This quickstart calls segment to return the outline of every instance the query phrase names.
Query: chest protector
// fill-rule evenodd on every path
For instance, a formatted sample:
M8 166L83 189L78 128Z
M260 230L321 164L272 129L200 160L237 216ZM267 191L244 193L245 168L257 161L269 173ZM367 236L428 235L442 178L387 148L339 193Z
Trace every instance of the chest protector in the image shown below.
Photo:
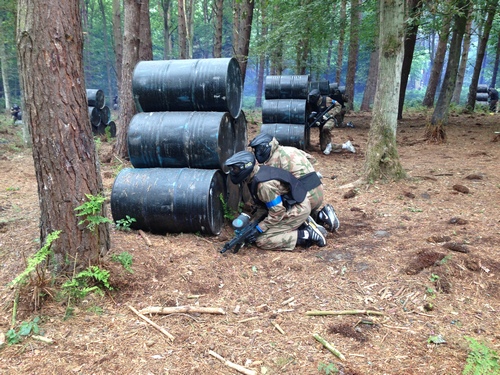
M265 203L260 200L257 195L257 190L258 184L266 181L275 180L285 183L289 186L290 192L282 196L283 205L288 208L296 203L301 203L305 198L309 190L313 189L321 184L321 181L316 172L311 172L298 179L291 173L283 169L263 165L255 175L249 188L251 194L255 202L264 205Z

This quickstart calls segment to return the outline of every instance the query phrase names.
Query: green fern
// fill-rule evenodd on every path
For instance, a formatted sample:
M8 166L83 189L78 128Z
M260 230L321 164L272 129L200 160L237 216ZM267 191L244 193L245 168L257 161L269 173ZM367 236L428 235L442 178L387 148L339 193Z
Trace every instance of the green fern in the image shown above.
M489 349L484 343L480 343L471 337L464 337L469 343L470 351L466 361L466 365L463 371L463 375L481 375L500 374L500 368L499 357L496 351Z
M77 224L80 225L87 223L86 226L90 231L94 232L100 224L107 223L111 223L111 220L101 215L102 211L102 207L106 197L99 195L95 196L90 194L86 194L88 201L79 206L74 209L76 211L81 211L75 216L84 216L84 218Z
M60 230L49 233L46 239L45 244L40 250L27 260L27 266L24 271L15 278L9 285L20 285L24 284L27 280L30 274L35 271L40 264L47 260L47 259L52 253L51 246L52 242L59 238Z
M63 289L72 297L76 299L81 299L93 292L94 292L100 295L104 295L103 287L109 290L113 289L110 284L109 281L110 272L97 266L91 266L80 272L72 279L66 282L62 285Z

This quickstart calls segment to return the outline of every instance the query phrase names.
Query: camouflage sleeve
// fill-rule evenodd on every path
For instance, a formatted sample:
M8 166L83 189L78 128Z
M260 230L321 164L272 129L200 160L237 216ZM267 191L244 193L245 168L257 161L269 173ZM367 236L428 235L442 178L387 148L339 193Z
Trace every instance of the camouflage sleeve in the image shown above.
M271 227L279 225L286 213L286 209L281 200L281 195L287 192L282 183L276 180L272 180L266 182L260 183L258 187L257 195L260 200L265 203L268 209L268 216L258 225L264 233Z

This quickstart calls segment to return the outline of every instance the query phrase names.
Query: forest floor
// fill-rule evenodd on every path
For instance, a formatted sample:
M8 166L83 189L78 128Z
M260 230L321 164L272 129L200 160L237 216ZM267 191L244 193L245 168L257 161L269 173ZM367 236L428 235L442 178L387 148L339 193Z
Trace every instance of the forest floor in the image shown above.
M392 184L376 183L352 190L342 187L358 178L363 165L371 116L363 112L346 115L356 128L335 129L334 136L338 143L351 139L358 153L322 155L317 148L310 153L317 158L316 169L323 174L327 201L334 206L342 223L338 233L328 235L328 245L286 252L267 251L245 246L238 254L218 252L233 235L228 222L219 237L190 234L146 235L150 245L138 231L122 232L113 227L111 250L101 263L110 270L112 290L103 297L93 294L77 304L68 318L66 300L47 299L36 312L32 309L35 291L21 297L16 317L16 329L38 317L37 325L48 342L28 336L15 345L4 343L0 350L0 374L166 374L173 375L245 373L229 366L237 364L256 374L332 374L359 375L462 374L470 351L469 336L499 354L500 348L500 143L495 132L500 131L500 114L451 115L445 144L430 144L423 141L427 115L409 113L399 122L397 136L399 155L408 178ZM30 150L21 148L17 127L9 125L0 134L0 342L11 327L14 292L7 284L26 268L25 259L40 248L37 184ZM173 340L134 313L130 307L138 311L150 307L179 307L171 314L146 314L150 320L173 336ZM116 160L100 165L107 198L120 164ZM133 256L132 274L110 259L125 251ZM258 132L258 112L247 115L250 139ZM319 334L346 358L340 359L316 340L312 335ZM349 313L314 316L309 311L345 311ZM110 143L102 142L100 154L109 151ZM214 308L212 313L192 311L202 307Z

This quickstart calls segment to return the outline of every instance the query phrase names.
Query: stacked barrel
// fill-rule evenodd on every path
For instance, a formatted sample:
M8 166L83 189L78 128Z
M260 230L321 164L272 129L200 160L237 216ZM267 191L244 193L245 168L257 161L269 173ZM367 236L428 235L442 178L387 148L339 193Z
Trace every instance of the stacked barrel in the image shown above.
M309 137L309 130L306 125L307 121L307 100L309 91L310 79L309 75L281 75L279 76L266 76L264 89L265 99L262 105L262 120L261 133L266 133L275 137L282 145L295 147L304 150L308 143Z
M93 135L101 135L105 134L106 127L109 127L111 137L116 137L116 124L111 119L111 112L109 107L105 105L105 95L103 91L99 89L87 89L86 91L87 97L89 118L91 124Z
M247 144L247 125L245 116L242 110L242 76L238 61L232 58L142 61L135 67L132 80L132 89L138 112L131 120L127 136L130 161L133 167L122 170L117 176L112 189L111 204L113 219L117 221L128 216L136 219L132 227L158 233L200 232L206 234L219 234L223 226L226 210L237 210L241 196L239 187L231 183L224 162L235 153L244 150Z
M488 94L488 85L486 84L478 84L477 88L476 97L476 101L481 102L488 102L489 95Z

